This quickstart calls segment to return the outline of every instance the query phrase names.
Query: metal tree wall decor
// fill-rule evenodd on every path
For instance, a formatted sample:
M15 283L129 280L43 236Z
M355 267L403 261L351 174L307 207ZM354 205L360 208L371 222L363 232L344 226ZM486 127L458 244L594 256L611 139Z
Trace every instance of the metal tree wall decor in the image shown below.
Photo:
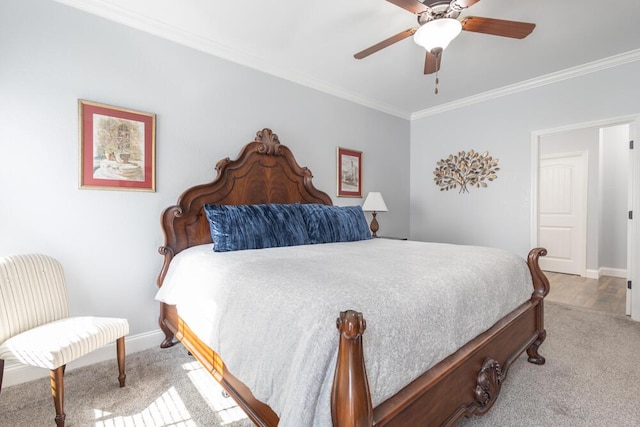
M460 187L459 193L469 192L468 187L487 188L487 181L494 181L497 177L496 173L500 170L498 163L499 159L495 159L486 152L480 154L470 149L469 152L460 151L456 154L449 155L448 158L442 159L437 162L437 167L434 171L434 180L436 184L441 187L439 191L446 191Z

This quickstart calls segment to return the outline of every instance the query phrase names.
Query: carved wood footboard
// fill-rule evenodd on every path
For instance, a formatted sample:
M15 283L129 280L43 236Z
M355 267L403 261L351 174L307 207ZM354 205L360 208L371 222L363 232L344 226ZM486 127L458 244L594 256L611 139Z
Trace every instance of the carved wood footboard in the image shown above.
M483 415L489 410L499 395L501 387L513 362L526 350L531 363L544 364L544 358L538 354L538 348L545 338L543 297L549 292L549 282L539 268L537 259L547 253L538 247L530 252L528 262L534 285L532 298L502 319L491 328L468 343L425 373L388 400L373 408L364 359L363 341L366 324L363 314L352 310L343 311L337 320L339 348L331 399L332 423L337 427L402 426L415 425L452 426L463 416ZM163 346L175 344L174 335L195 356L258 426L277 426L279 419L270 407L257 400L246 386L231 374L218 354L201 341L179 317L175 307L163 304L161 324L168 336Z
M482 415L489 410L497 398L502 384L512 363L526 350L532 363L544 365L545 359L538 354L538 348L545 338L543 298L549 293L549 283L538 264L539 257L547 254L545 249L537 248L530 251L527 263L532 276L534 287L532 298L501 320L491 328L471 341L418 378L398 393L372 410L371 397L367 381L362 340L366 324L362 314L354 311L342 312L337 322L340 333L340 344L332 394L332 415L335 426L363 426L454 425L462 416Z

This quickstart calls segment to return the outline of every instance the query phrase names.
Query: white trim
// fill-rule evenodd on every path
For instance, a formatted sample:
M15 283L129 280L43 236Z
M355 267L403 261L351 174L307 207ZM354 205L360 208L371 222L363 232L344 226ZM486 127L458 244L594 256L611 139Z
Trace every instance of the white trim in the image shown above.
M578 123L573 124L549 129L539 130L532 132L532 135L537 137L541 136L588 129L592 128L613 127L613 126L629 124L633 122L640 117L640 114L632 114L634 115L629 115L591 121Z
M627 270L625 269L605 267L601 267L597 270L589 269L586 270L586 278L593 279L599 279L604 276L614 277L619 278L627 279Z
M3 388L49 376L49 371L44 369L7 361L4 369ZM126 353L129 354L149 349L155 346L159 346L165 336L161 329L147 332L126 337L125 342ZM66 370L70 370L108 360L116 360L116 355L115 342L106 346L96 350L68 364Z
M456 109L501 97L547 85L614 67L640 60L640 49L636 49L631 51L552 73L496 89L420 111L415 112L411 114L411 120L423 118Z
M627 279L627 270L625 269L613 268L605 267L601 267L597 270L591 269L585 269L585 278L592 279L599 279L604 276L614 277L619 278Z
M585 271L585 277L589 279L599 279L600 277L600 272L599 270L587 269Z
M612 277L621 278L627 279L627 270L625 269L616 268L604 267L600 267L599 272L600 277L604 276L608 276Z
M201 51L317 90L391 115L410 120L418 119L531 89L640 60L640 49L634 50L538 77L500 88L416 112L405 111L394 106L351 91L295 70L283 68L264 58L242 52L229 46L221 44L164 22L153 19L128 9L110 4L102 0L54 0L60 3L110 20Z
M640 292L638 289L638 283L640 283L640 261L638 258L640 255L640 227L637 216L630 222L632 239L630 239L628 263L627 268L629 272L628 280L631 280L633 289L627 289L627 303L626 312L631 316L632 320L640 321ZM631 209L634 213L640 212L640 150L638 146L631 150L630 168L632 192ZM638 141L640 126L640 115L629 123L629 139Z

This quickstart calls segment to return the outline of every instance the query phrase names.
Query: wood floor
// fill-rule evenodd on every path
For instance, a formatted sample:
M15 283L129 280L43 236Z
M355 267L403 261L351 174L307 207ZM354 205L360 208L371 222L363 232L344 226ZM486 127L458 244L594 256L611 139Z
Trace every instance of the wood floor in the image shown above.
M545 272L550 282L551 289L545 300L594 309L600 311L624 315L626 306L626 279L604 276L599 279L588 279L580 276L563 274L551 272Z

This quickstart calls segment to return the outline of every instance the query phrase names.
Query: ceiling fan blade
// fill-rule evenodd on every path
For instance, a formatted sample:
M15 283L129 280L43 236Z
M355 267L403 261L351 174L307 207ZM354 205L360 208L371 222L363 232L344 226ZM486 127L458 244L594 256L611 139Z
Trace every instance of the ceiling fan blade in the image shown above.
M480 0L456 0L455 3L462 9L470 7L477 3Z
M439 71L442 57L442 52L438 52L437 54L433 54L427 51L425 58L424 75L432 74Z
M417 28L409 28L370 47L353 55L357 59L362 59L387 47L408 37L413 35L416 32Z
M470 16L461 21L463 30L468 31L513 38L522 39L529 35L532 32L536 25L532 23L504 20L489 18Z
M427 7L422 3L416 0L387 0L387 1L400 7L412 13L417 14L421 13L427 10Z

